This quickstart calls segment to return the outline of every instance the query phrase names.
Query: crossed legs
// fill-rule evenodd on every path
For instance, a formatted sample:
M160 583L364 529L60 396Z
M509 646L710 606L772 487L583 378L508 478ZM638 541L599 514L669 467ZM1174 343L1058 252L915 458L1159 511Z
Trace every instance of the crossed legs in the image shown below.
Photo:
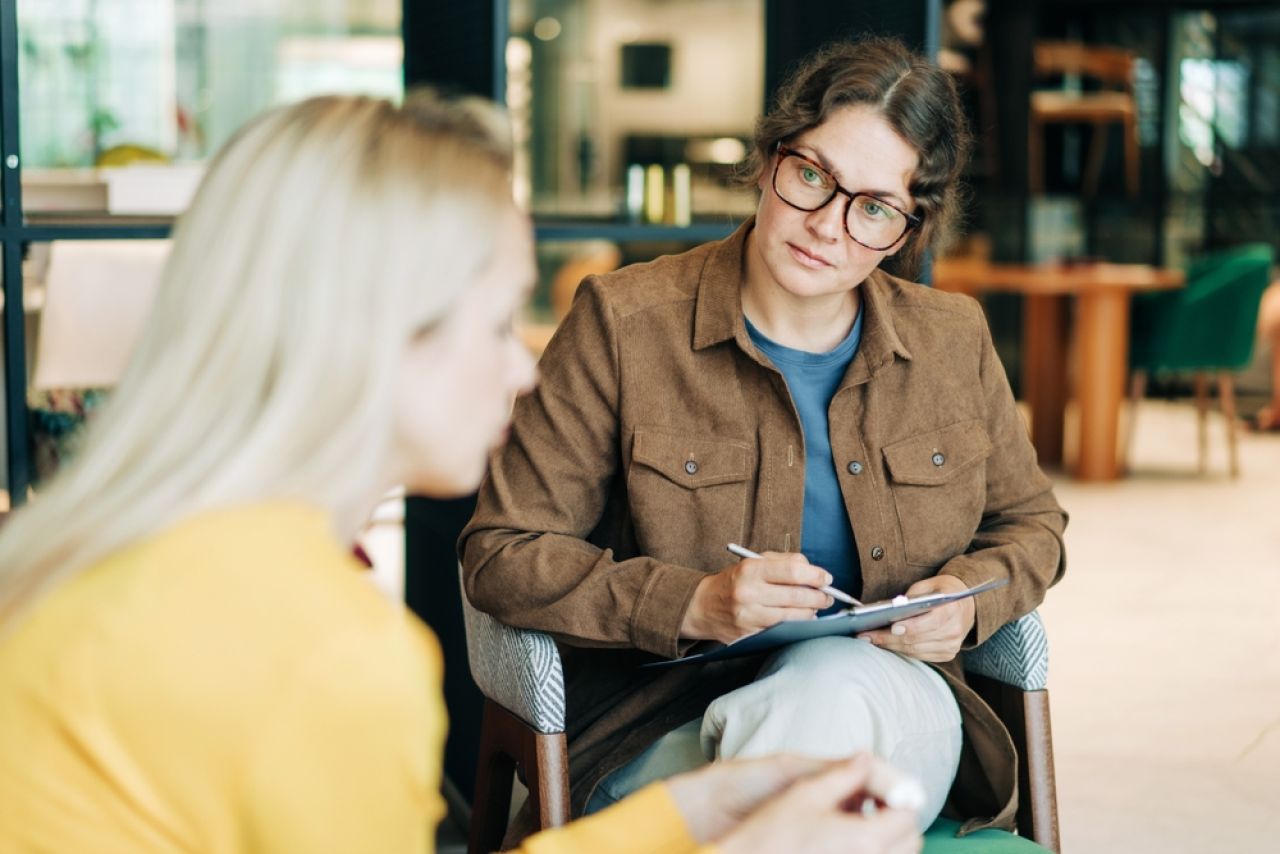
M589 801L587 813L601 809L652 782L697 767L710 759L758 756L781 751L828 757L845 756L861 750L870 750L921 781L926 791L926 805L920 814L921 830L930 826L940 812L957 770L962 742L960 713L953 695L941 677L928 666L852 638L828 637L788 646L767 659L755 681L712 702L702 719L691 721L664 736L637 758L602 781Z

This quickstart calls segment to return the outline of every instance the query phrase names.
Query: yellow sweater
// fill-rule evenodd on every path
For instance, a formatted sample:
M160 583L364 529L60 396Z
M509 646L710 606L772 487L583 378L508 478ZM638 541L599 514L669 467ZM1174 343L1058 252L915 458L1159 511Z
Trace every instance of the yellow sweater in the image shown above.
M427 627L377 593L331 533L324 512L302 504L275 503L228 509L195 517L111 557L53 591L0 644L0 852L22 852L414 852L430 851L445 806L439 790L446 717L441 694L441 655ZM695 845L664 787L656 786L599 815L527 841L530 853L690 851Z

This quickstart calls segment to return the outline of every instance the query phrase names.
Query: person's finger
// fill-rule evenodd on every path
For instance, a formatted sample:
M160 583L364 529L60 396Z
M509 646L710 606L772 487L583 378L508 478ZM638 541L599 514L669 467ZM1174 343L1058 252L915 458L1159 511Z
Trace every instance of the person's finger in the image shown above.
M943 638L962 637L967 631L961 610L953 603L936 608L929 612L893 623L888 631L895 636L917 641L934 638Z
M929 577L916 582L909 586L905 592L908 597L916 597L933 593L941 592L937 577Z
M822 770L797 783L788 790L787 797L812 806L841 803L862 791L873 769L872 757L865 752L832 763Z
M747 784L748 790L762 799L768 797L789 787L796 782L828 769L838 760L793 753L776 753L760 757L725 760L712 763L712 767L719 766L726 778L733 785Z
M790 754L778 754L766 757L713 762L699 769L669 778L665 783L694 838L701 842L709 841L728 832L762 805L782 793L796 781L823 770L831 764L831 760Z
M812 587L789 584L769 584L763 586L759 594L761 604L776 607L805 608L820 610L829 606L833 600L826 594Z
M788 788L798 780L809 777L828 768L834 760L791 753L779 753L760 757L716 761L692 773L732 798L734 808L747 813L760 802Z
M904 627L903 634L926 635L937 630L955 619L955 614L950 609L950 605L943 605L918 615L897 621L891 625Z
M817 609L811 608L777 607L765 607L760 610L758 620L762 627L768 627L781 622L815 619Z
M808 776L797 780L777 796L765 799L760 807L717 843L728 854L771 854L791 847L798 851L817 851L873 852L877 854L918 854L920 842L913 809L884 808L872 815L864 815L857 805L864 798L880 791L891 797L906 777L882 761L865 752L846 759L818 761L826 763ZM784 765L795 760L780 758L776 759Z
M910 597L915 597L937 593L956 592L963 589L967 586L955 576L947 575L938 575L919 580L908 587L904 594Z
M867 759L868 765L868 773L865 785L865 790L892 809L899 810L917 811L924 807L925 799L925 791L917 779L883 759L870 754Z
M884 631L877 631L861 635L878 647L918 660L933 662L945 662L954 659L961 645L961 639L931 639L923 641L911 641Z
M764 579L775 584L800 585L815 588L831 584L833 579L825 569L813 565L801 554L793 552L768 561L764 568Z

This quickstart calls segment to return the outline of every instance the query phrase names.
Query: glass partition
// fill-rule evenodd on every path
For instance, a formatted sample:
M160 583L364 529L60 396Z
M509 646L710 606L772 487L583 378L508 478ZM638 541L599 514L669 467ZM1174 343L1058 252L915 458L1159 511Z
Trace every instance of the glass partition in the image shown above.
M29 222L103 217L169 217L184 209L200 176L203 162L249 118L268 106L321 92L354 91L398 98L402 88L401 0L32 0L18 0L20 96L24 202Z
M754 192L735 185L733 168L746 155L754 121L763 106L764 0L691 0L675 3L658 0L512 0L510 7L506 93L520 147L516 170L518 191L541 219L600 220L671 225L749 215L754 209Z

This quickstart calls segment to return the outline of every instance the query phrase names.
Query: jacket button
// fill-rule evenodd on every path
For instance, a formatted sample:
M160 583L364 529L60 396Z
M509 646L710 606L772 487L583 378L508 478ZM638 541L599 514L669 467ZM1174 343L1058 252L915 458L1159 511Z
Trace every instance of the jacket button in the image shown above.
M859 461L854 460L848 463L847 469L849 473L856 476L861 474L863 470L863 464Z
M939 452L935 452L932 456L932 461L935 466L942 466L945 461L945 455Z
M691 475L695 475L699 467L695 460L689 460L684 464L684 468L687 474Z
M885 552L883 548L879 546L876 546L871 549L870 554L873 560L878 561L883 559Z

